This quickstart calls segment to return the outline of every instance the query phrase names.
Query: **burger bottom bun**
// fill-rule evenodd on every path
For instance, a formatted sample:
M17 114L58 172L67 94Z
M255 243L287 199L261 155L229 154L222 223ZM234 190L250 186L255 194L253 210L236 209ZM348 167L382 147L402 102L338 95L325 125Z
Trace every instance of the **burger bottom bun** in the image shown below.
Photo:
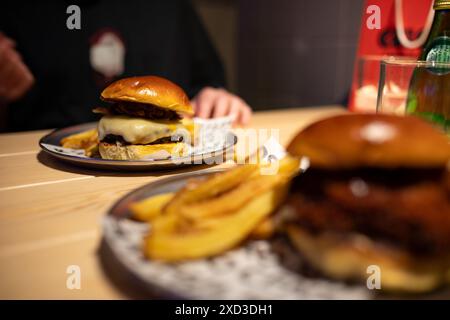
M307 263L327 277L338 280L351 281L367 281L373 272L368 271L368 266L379 266L381 290L394 292L417 293L423 293L436 289L449 280L449 258L419 259L414 257L403 250L378 244L363 235L341 235L334 233L326 233L314 235L298 225L292 224L286 226L288 236Z
M103 159L114 160L154 160L167 159L171 157L178 157L187 156L190 147L184 143L170 143L162 144L140 145L130 145L122 146L115 144L111 144L104 142L99 142L99 150L100 154Z

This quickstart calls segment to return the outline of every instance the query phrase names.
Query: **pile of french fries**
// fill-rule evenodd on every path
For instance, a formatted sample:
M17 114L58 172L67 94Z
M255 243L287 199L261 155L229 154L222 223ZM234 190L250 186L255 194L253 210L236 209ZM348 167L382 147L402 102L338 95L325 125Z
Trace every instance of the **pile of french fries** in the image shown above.
M275 225L272 214L283 201L287 192L288 186L292 178L299 171L299 159L288 156L279 161L277 173L263 176L261 168L267 164L248 164L237 166L230 170L215 174L211 177L201 180L197 179L189 181L185 187L176 193L160 194L132 204L130 208L134 219L150 223L150 231L144 240L144 253L147 258L169 262L173 262L215 256L235 247L248 238L269 238L275 231Z
M98 132L96 128L85 131L71 135L61 139L61 146L65 148L78 149L84 149L86 156L91 157L99 154L98 149Z

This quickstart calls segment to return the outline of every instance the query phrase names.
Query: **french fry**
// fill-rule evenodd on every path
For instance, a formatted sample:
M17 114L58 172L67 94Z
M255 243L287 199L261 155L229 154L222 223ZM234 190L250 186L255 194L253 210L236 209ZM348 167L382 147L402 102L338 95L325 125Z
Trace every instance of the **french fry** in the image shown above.
M163 210L165 214L176 214L180 212L182 207L187 204L201 201L218 195L233 188L249 177L251 175L258 170L258 166L254 165L246 165L242 166L239 166L228 171L214 175L212 177L202 181L194 180L190 182L181 190L175 195L173 200L169 202Z
M256 170L256 177L253 171L251 178L238 185L234 189L227 192L218 197L214 197L206 200L180 206L179 211L182 216L190 220L196 221L225 214L230 213L239 209L257 195L288 181L288 179L298 172L299 160L288 156L279 162L278 174L261 176Z
M276 228L275 221L271 218L273 217L266 217L255 227L251 234L251 237L255 239L268 239L276 232Z
M272 175L261 175L260 168L266 164L261 163L257 165L242 165L204 180L192 180L181 190L175 194L151 198L134 204L132 209L137 219L151 222L150 234L144 238L144 253L147 258L171 262L207 257L219 254L237 245L248 237L260 239L268 239L275 231L275 224L270 215L278 206L285 197L291 177L299 171L299 160L288 156L277 163L279 169Z
M92 142L96 142L98 138L98 132L96 128L95 128L93 129L92 129L75 134L66 137L62 139L61 140L61 145L64 147L78 149L83 149L87 146L91 145Z
M176 215L170 214L171 215L167 214L166 215L162 215L158 217L153 221L151 223L151 233L153 234L157 234L173 232L181 223L179 219Z
M196 203L183 205L180 209L180 214L185 218L195 221L235 212L256 196L264 192L273 188L283 182L283 177L274 175L276 176L259 176L243 182L234 189L218 197L214 197L210 199Z
M90 156L95 153L98 148L98 132L96 128L89 130L85 131L65 137L60 142L62 147L66 148L77 149L84 149L87 156Z
M224 217L213 228L202 230L203 229L180 230L173 229L168 232L155 230L146 237L144 242L145 254L148 258L170 262L207 257L219 254L234 247L247 238L255 227L276 208L284 197L286 191L285 187L267 191L255 198L235 213Z
M89 157L91 157L100 156L99 151L99 147L98 143L93 143L93 144L89 146L84 149L85 151L85 155Z
M268 239L274 234L276 230L275 223L271 216L267 216L250 232L250 237L254 239ZM195 228L197 230L203 230L217 228L223 221L223 215L218 217L208 218L202 220L198 220L194 222L191 226L191 228Z
M291 177L299 172L300 168L300 159L296 157L286 156L283 159L279 160L279 174Z
M285 156L285 157L278 161L274 163L267 163L269 162L259 163L259 165L260 169L272 166L278 166L277 170L274 175L278 175L290 178L299 172L300 163L300 159L295 157L289 156Z
M156 195L138 202L133 203L129 206L132 213L133 218L139 221L150 221L161 215L163 207L174 197L174 193L165 193Z
M191 206L195 209L187 214L182 212L180 219L181 222L185 217L185 224L189 224L194 228L204 229L209 228L213 228L222 222L224 216L236 214L235 213L241 208L256 197L270 190L276 190L285 189L289 186L289 181L279 176L265 176L264 179L254 179L247 183L245 183L234 190L210 201L203 202L197 206ZM270 217L266 217L266 221L262 221L260 225L256 226L254 232L256 238L267 238L275 232L275 225ZM260 183L256 188L253 182ZM269 180L273 180L266 183L262 181ZM182 208L182 210L187 210L187 208Z

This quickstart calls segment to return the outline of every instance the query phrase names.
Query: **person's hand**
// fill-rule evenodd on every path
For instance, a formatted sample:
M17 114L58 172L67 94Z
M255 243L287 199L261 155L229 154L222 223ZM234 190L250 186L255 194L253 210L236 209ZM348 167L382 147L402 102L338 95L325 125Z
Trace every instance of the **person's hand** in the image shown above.
M3 102L8 103L17 100L27 92L34 82L34 78L30 71L23 62L19 53L15 49L15 42L0 32L0 103Z
M234 123L244 125L248 124L250 120L252 112L251 108L239 97L223 89L218 89L210 87L205 87L197 94L191 102L195 111L195 115L201 118L220 117L229 115L233 115L235 119Z

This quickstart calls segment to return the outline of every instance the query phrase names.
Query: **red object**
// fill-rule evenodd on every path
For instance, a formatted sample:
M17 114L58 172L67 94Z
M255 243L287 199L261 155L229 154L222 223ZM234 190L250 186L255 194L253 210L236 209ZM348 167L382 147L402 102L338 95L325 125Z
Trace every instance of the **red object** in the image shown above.
M357 105L355 95L358 88L369 85L378 86L379 60L381 56L408 56L416 58L420 54L421 48L410 49L403 46L397 37L396 28L396 0L366 0L363 10L359 42L355 64L352 87L349 104L349 109L353 111L360 111ZM428 16L433 0L403 0L402 5L403 29L408 39L413 40L420 36L426 24ZM367 22L374 15L373 11L368 12L368 8L375 8L370 6L378 6L380 15L380 29L369 29ZM373 60L374 56L380 56L375 63L364 63L366 57ZM360 79L362 74L365 79Z

